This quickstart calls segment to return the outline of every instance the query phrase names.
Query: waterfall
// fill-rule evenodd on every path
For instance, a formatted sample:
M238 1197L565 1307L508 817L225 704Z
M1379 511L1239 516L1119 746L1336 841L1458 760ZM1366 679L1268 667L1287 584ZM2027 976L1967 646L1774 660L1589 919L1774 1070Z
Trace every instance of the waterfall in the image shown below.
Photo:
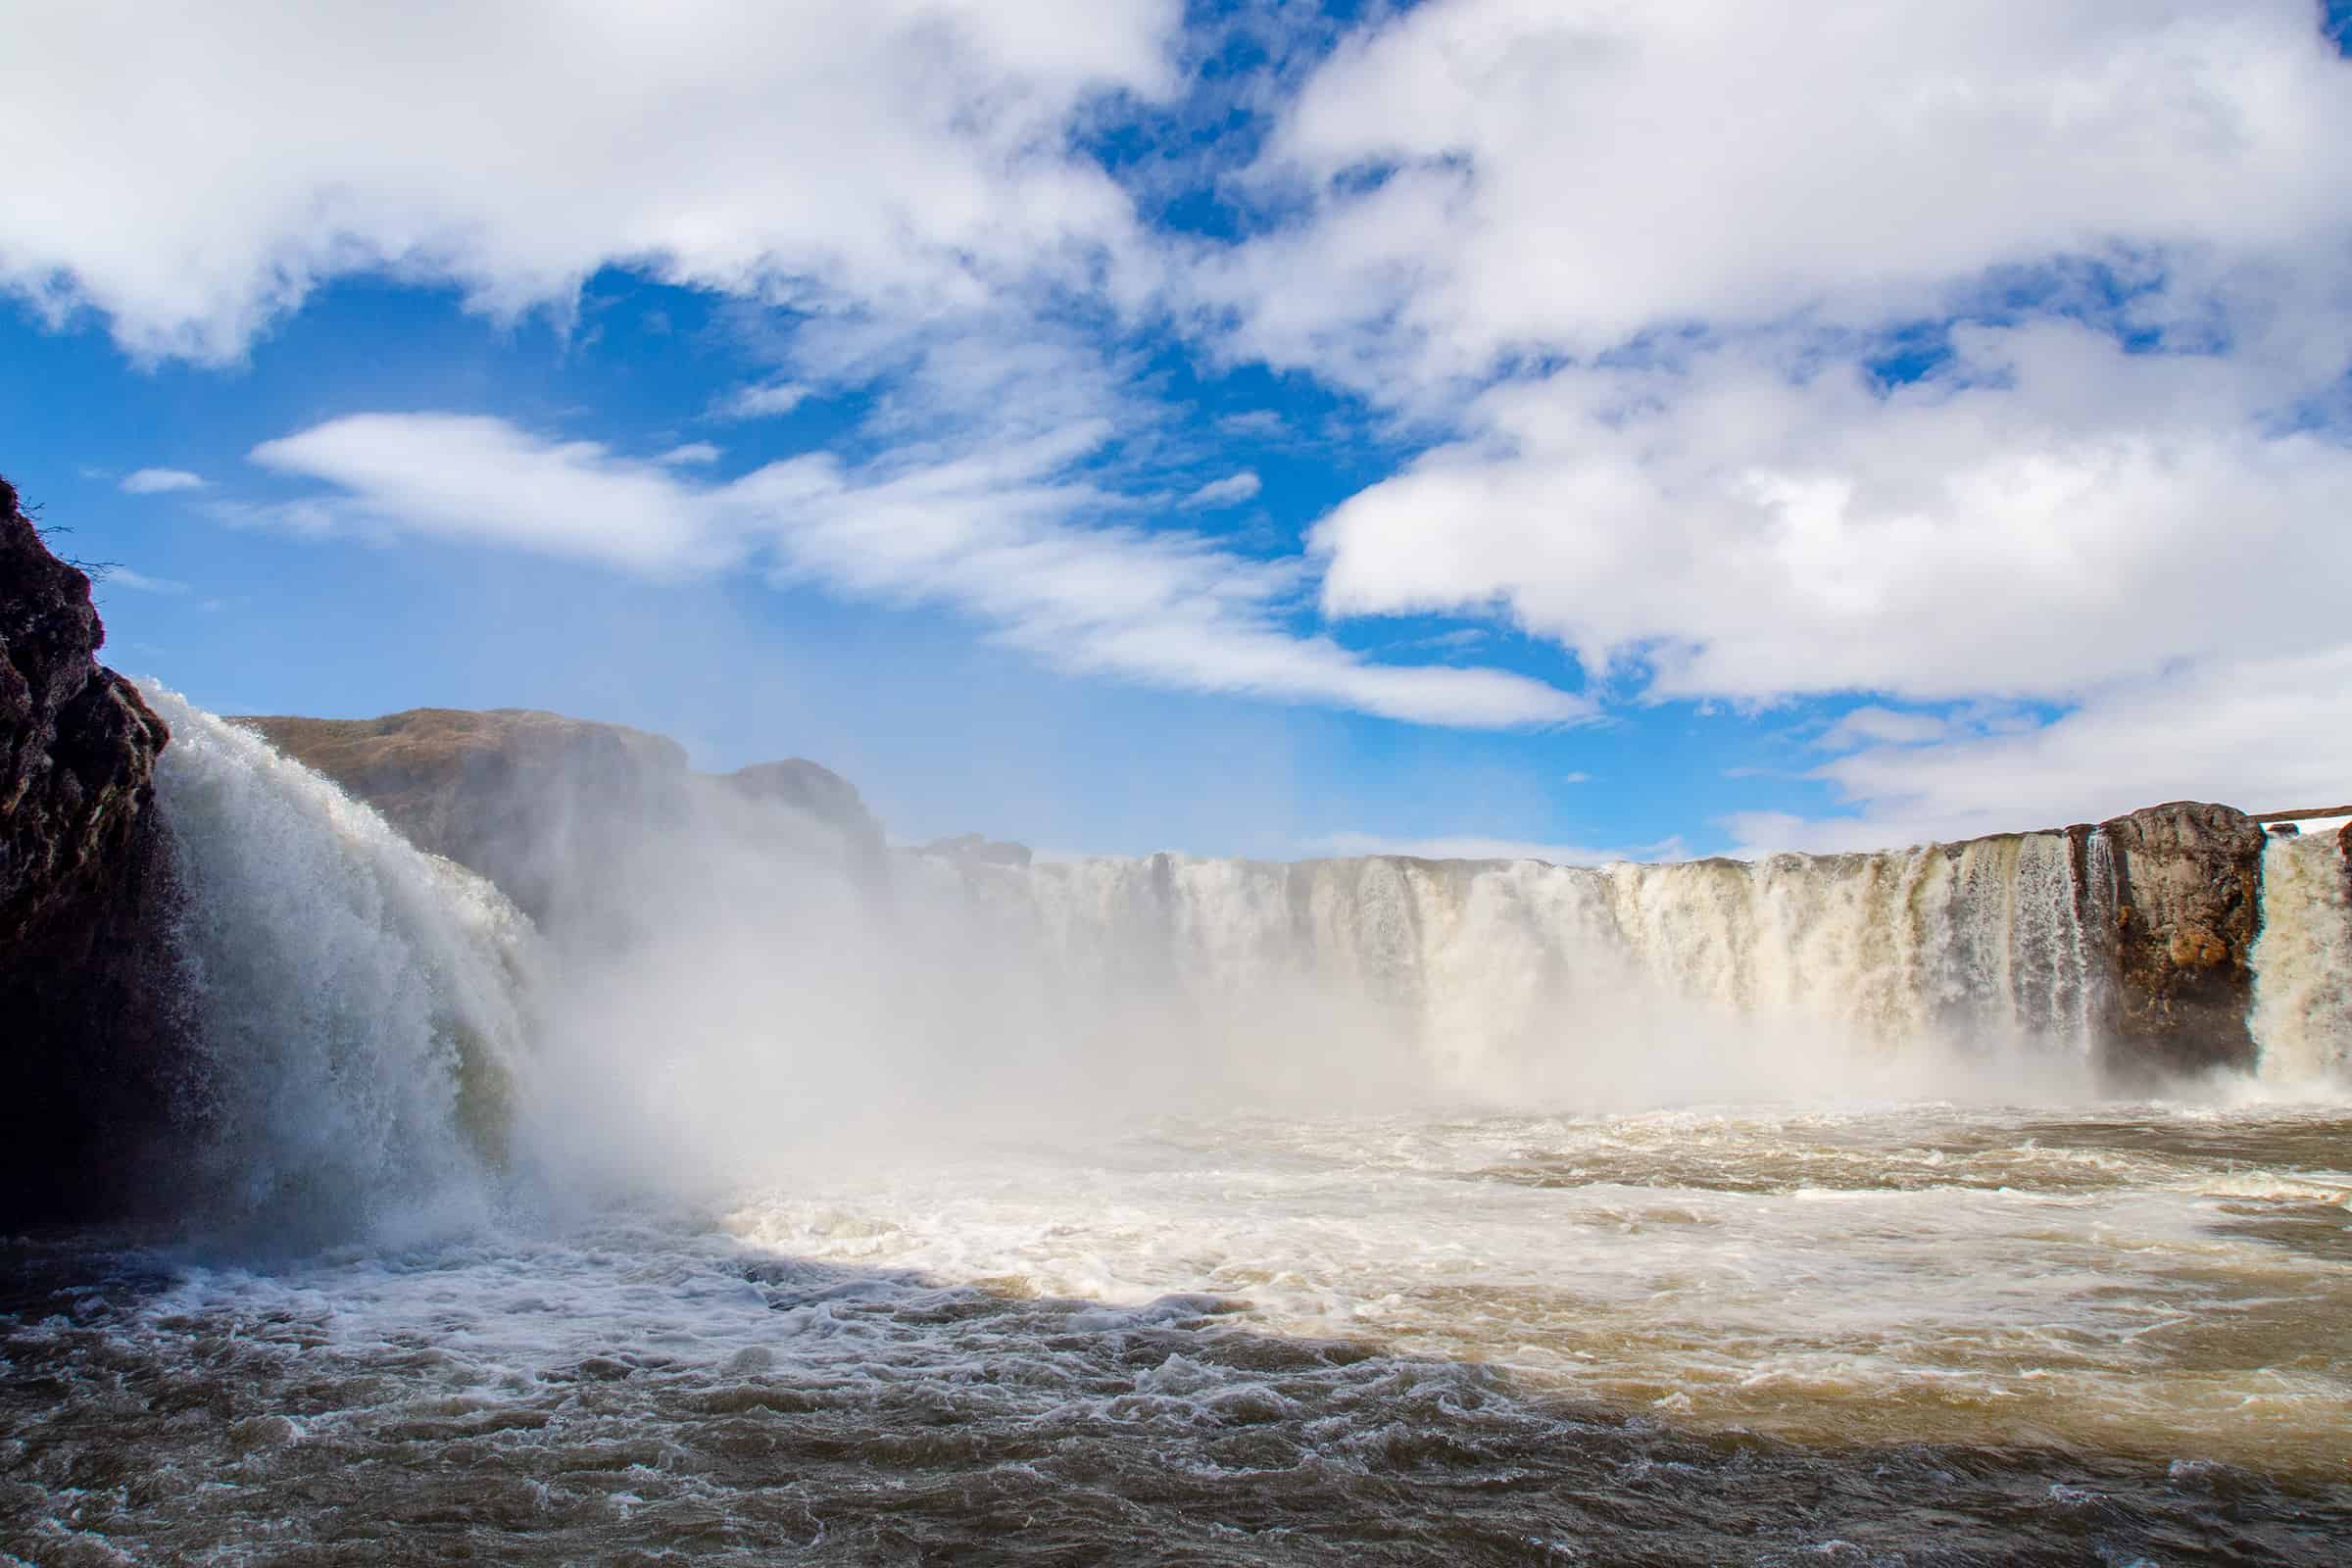
M954 877L992 927L1025 930L1043 958L1098 992L1147 996L1251 1053L1271 1050L1269 1019L1383 1036L1456 1087L1486 1079L1525 1082L1573 1058L1668 1054L1710 1033L1749 1059L1750 1081L1772 1083L1769 1055L1834 1042L1846 1054L1889 1061L1921 1048L2029 1057L2068 1074L2088 1068L2115 880L2098 834L2023 835L1876 854L1584 867L1375 857L1285 864L1171 856L1006 866L960 862L926 873Z
M2348 891L2346 865L2332 833L2271 839L2264 850L2262 924L2251 956L2257 983L2250 1024L2261 1053L2260 1071L2266 1081L2283 1085L2352 1081L2352 891Z
M370 809L250 735L151 683L144 693L172 732L158 768L158 797L171 830L180 902L175 938L200 1062L192 1114L201 1146L189 1200L222 1225L288 1243L448 1223L485 1205L525 1038L524 986L531 936L527 921L484 879L413 848Z
M1585 1056L1668 1052L1676 1040L1738 1024L1739 1050L1753 1057L1838 1045L1840 1063L1935 1055L2074 1074L2095 1060L2114 978L2115 849L2101 831L2010 835L1873 854L1575 867L1532 861L1432 861L1394 857L1281 863L1162 856L1014 866L934 861L925 875L956 885L993 929L1025 931L1035 960L1103 994L1142 998L1260 1054L1284 1028L1382 1038L1457 1088L1485 1077L1531 1083L1527 1070ZM2260 934L2249 956L2256 997L2248 1021L2266 1082L2333 1093L2352 1080L2352 897L2333 834L2273 839L2265 850Z
M157 772L180 899L175 943L197 1053L189 1205L231 1227L289 1242L446 1228L484 1216L515 1189L515 1166L631 1183L703 1162L716 1169L857 1114L898 1120L1019 1109L1052 1118L1204 1097L1225 1104L1446 1095L1480 1102L1605 1109L1707 1100L1983 1095L2021 1100L2089 1093L2117 924L2115 855L2099 831L2006 836L1874 854L1591 866L1374 857L1283 863L1172 856L1010 865L907 855L894 901L872 902L747 817L664 825L639 856L596 866L635 935L552 948L488 881L412 847L371 810L254 737L151 685L147 695L173 731ZM2352 909L2333 843L2314 836L2268 845L2253 1026L2265 1078L2291 1087L2352 1077Z

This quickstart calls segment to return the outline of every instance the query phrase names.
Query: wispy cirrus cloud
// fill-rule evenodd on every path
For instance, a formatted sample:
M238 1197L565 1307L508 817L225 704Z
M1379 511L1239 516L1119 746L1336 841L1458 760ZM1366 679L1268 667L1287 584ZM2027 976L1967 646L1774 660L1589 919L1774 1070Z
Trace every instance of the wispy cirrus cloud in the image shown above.
M496 416L435 414L358 414L256 446L250 460L278 473L326 480L335 491L271 508L246 508L225 514L233 520L268 522L310 533L350 526L467 539L612 564L662 578L713 569L741 560L749 544L703 491L660 464L618 457L593 441L547 441Z
M178 580L148 575L116 564L103 568L103 582L105 586L126 588L139 593L169 596L185 595L189 590L189 584Z
M1229 476L1202 484L1185 498L1183 504L1187 509L1213 509L1233 506L1250 500L1258 495L1262 487L1259 477L1253 471L1244 470Z
M1236 556L1186 530L1147 526L1133 500L1092 483L1082 466L1109 436L1106 423L1084 423L952 457L892 458L858 466L821 453L769 465L727 484L698 484L667 465L622 457L594 442L549 440L493 416L375 414L343 417L255 448L256 464L332 487L282 509L249 509L233 515L245 522L419 532L584 559L662 578L755 564L779 581L809 581L850 599L949 608L1055 667L1158 686L1333 705L1421 723L1480 727L1575 721L1591 711L1585 698L1502 669L1377 663L1322 634L1294 628L1307 587L1302 560L1269 562Z
M1814 742L1824 750L1848 750L1870 744L1916 745L1942 739L1954 729L1951 721L1939 714L1895 710L1869 704L1846 712Z
M1317 854L1341 857L1386 855L1437 860L1542 860L1552 864L1590 866L1631 861L1670 860L1687 857L1688 847L1679 836L1644 845L1609 848L1466 834L1415 837L1341 831L1312 841L1301 848Z
M119 488L124 493L134 495L149 495L200 489L207 483L201 475L188 470L165 467L145 467L130 472L120 481Z
M714 419L747 420L778 416L792 412L811 397L813 388L788 380L771 380L737 388L712 402L710 416Z
M1776 849L1855 850L2094 821L2165 799L2223 801L2256 811L2341 805L2352 791L2352 650L2340 646L2278 657L2212 660L2094 693L2071 712L2033 727L1957 727L1931 744L1874 744L1821 765L1812 775L1832 786L1847 808L1834 816L1753 811L1729 813L1723 825L1750 854Z

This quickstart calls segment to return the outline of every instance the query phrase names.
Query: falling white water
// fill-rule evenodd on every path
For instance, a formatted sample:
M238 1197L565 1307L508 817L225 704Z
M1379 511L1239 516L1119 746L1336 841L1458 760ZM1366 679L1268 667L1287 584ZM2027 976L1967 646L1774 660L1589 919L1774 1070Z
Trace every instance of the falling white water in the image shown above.
M2260 1076L2274 1084L2352 1083L2352 890L2348 890L2346 865L2333 832L2272 839L2265 848L2261 928L2251 956L2257 986L2250 1025L2260 1052Z
M2051 1103L2090 1096L2115 879L2103 837L2035 834L1865 855L1582 867L1375 857L1285 864L1165 856L1012 866L906 856L894 898L867 900L749 819L663 825L637 864L599 868L637 918L632 939L550 952L489 883L409 846L373 812L244 732L151 688L174 735L158 774L186 900L180 940L205 1064L200 1200L257 1232L292 1238L445 1228L497 1202L508 1156L566 1192L688 1180L724 1184L781 1151L847 1137L911 1141L1013 1124L1077 1125L1141 1109L1384 1110L1426 1104L1609 1112L1699 1103L1936 1099ZM2341 883L2325 878L2317 841L2273 846L2258 1018L2266 1077L2298 1083L2343 1072L2352 955Z
M199 1198L223 1223L286 1242L443 1225L485 1202L484 1164L496 1160L524 1036L523 986L529 924L486 880L412 847L374 812L254 737L151 683L144 692L172 732L158 767L158 793L172 832L182 906L177 935L202 1060L199 1126L207 1152Z
M1152 995L1189 1013L1207 1038L1239 1039L1260 1054L1302 1019L1390 1040L1450 1089L1505 1094L1546 1084L1579 1093L1613 1081L1644 1102L1702 1094L1807 1093L1857 1059L1893 1064L1922 1047L2034 1064L2061 1078L2080 1078L2089 1057L2113 886L2104 840L2092 834L2080 876L2067 835L2037 834L1867 855L1588 867L1375 858L1284 864L1162 856L1033 865L933 864L930 875L954 878L994 926L1027 930L1050 961L1109 990Z

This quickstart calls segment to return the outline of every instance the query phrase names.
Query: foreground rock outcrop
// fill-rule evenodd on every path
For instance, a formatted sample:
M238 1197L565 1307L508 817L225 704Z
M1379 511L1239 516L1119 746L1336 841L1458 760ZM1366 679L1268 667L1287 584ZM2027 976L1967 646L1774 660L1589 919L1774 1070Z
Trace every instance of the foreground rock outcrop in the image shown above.
M100 1213L118 1209L165 1125L177 1071L168 934L169 848L155 804L154 769L169 733L128 681L94 662L104 636L85 573L52 555L8 483L0 479L0 1224Z
M370 805L417 846L482 873L541 923L626 919L629 891L662 882L662 864L696 836L747 835L796 847L816 863L831 862L860 881L878 886L885 837L853 785L815 762L800 760L759 763L724 776L695 772L678 743L649 732L530 710L460 710L425 708L365 720L255 715L234 720Z
M2107 1022L2110 1063L2127 1075L2149 1077L2220 1066L2250 1067L2257 1052L2247 1024L2252 999L2251 950L2259 928L2265 829L2248 815L2226 806L2176 801L2101 823L2113 866L2114 984Z

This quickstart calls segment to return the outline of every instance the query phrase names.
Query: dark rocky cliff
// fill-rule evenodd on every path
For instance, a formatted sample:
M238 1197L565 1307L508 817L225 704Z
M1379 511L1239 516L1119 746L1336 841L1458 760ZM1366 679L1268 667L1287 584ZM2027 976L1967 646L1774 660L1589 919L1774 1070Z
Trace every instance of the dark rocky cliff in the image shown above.
M153 771L169 732L128 682L94 662L104 634L84 572L51 555L9 483L0 479L0 1223L81 1216L117 1210L132 1189L167 1118L176 1068L166 924L170 855L155 802Z

